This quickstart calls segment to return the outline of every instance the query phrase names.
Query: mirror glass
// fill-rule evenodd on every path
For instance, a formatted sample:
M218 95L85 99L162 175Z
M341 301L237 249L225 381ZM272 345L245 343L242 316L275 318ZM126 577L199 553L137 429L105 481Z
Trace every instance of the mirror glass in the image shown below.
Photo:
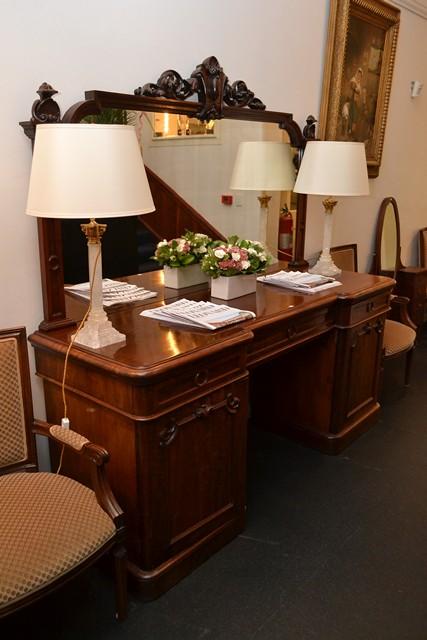
M165 123L168 131L176 131L175 117L164 114L133 112L131 119L135 122L146 166L165 182L181 197L225 236L236 234L241 237L259 240L259 203L257 197L260 191L234 191L230 189L230 181L239 143L245 141L276 141L289 142L288 134L278 128L277 124L222 119L224 120L192 126L194 133L183 135L183 123L179 122L180 135L158 136L159 121ZM277 248L277 239L280 208L286 204L290 210L292 206L290 194L272 191L269 207L267 242L271 250ZM225 203L223 196L228 196Z
M243 141L278 141L289 143L288 133L279 129L278 124L223 119L205 124L196 120L167 114L131 111L123 114L124 121L135 126L146 166L225 236L236 234L241 237L256 240L260 239L260 224L259 191L230 191L230 180L239 143ZM118 277L156 268L158 263L149 260L154 252L156 241L144 226L144 216L139 217L98 220L107 224L107 231L103 238L103 277ZM284 239L291 259L295 232L296 198L292 192L269 192L270 197L267 230L267 244L270 251L276 256L279 239L279 220L281 213L287 217L286 234L280 235L282 248ZM69 220L62 223L64 255L64 280L67 285L87 280L87 253L85 240L80 230L79 221ZM86 120L102 122L111 114L104 113L97 119L91 117Z
M381 238L381 270L395 272L396 266L398 246L396 217L393 205L390 202L387 206L384 217Z

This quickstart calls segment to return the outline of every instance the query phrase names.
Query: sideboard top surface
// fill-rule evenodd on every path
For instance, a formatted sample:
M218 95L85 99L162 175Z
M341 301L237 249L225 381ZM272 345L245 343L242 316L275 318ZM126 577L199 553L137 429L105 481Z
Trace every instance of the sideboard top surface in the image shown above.
M210 292L206 284L178 291L163 287L163 275L162 270L128 277L127 280L158 292L158 297L144 302L126 304L107 311L114 326L126 336L126 341L97 350L76 346L72 350L70 357L103 367L114 368L118 374L136 377L155 375L180 364L191 362L231 347L250 342L258 327L288 318L293 318L323 307L332 307L344 304L355 304L362 299L391 290L395 282L387 277L345 272L339 277L342 286L311 295L304 295L277 287L257 283L257 293L227 301L229 306L250 310L256 312L256 319L237 324L229 328L216 331L196 330L168 325L140 316L142 309L168 303L179 297L201 300L210 300ZM68 327L48 332L38 331L30 336L30 341L39 347L64 353L76 328ZM87 303L74 295L67 293L67 314L77 321L83 317ZM216 303L224 303L218 299L213 299Z

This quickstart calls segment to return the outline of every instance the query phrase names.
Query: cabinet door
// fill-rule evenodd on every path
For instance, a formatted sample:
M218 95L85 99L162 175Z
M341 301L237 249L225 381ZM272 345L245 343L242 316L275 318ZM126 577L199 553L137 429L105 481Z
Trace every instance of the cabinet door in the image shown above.
M150 570L226 529L242 529L245 507L247 401L247 378L212 392L192 402L149 423L140 424L138 436L139 445L141 514L141 568Z
M338 331L338 337L337 354L333 400L333 418L332 431L336 433L359 421L377 405L378 388L381 363L384 321L384 317L364 322L351 329Z

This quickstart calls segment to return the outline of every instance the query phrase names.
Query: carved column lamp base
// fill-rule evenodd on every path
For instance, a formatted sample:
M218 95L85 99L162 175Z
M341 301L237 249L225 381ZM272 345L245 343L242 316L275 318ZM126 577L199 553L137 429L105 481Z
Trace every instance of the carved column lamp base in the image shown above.
M257 196L260 206L260 210L259 231L258 236L259 240L270 254L271 252L267 244L267 230L268 218L269 204L271 197L263 190L261 196Z
M325 219L323 241L323 248L320 256L316 264L309 271L310 273L333 277L340 275L341 271L334 263L330 254L330 250L332 238L333 217L333 210L337 203L337 201L332 198L326 198L323 202L325 209Z
M120 342L126 340L126 336L117 331L109 320L103 306L102 277L102 266L101 239L106 230L107 225L103 224L99 224L93 219L87 224L82 224L81 228L87 239L89 268L91 292L90 312L84 325L73 337L74 343L90 347L96 349Z

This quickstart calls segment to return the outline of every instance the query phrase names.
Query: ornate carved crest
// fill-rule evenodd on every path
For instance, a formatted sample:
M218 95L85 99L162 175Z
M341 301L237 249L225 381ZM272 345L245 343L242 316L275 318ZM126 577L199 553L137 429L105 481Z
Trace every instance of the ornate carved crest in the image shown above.
M60 121L60 109L56 101L52 99L52 96L58 93L52 86L44 82L39 88L37 92L40 98L33 103L31 112L32 116L31 120L34 124L58 122Z
M135 90L136 95L155 97L163 97L181 100L185 100L197 94L198 100L202 107L197 114L198 118L203 121L222 118L223 105L241 108L248 107L252 109L265 110L265 106L260 99L256 98L253 92L249 90L245 82L240 80L230 84L216 57L211 56L198 65L188 80L183 79L179 73L173 70L168 70L162 73L156 84L149 83Z

